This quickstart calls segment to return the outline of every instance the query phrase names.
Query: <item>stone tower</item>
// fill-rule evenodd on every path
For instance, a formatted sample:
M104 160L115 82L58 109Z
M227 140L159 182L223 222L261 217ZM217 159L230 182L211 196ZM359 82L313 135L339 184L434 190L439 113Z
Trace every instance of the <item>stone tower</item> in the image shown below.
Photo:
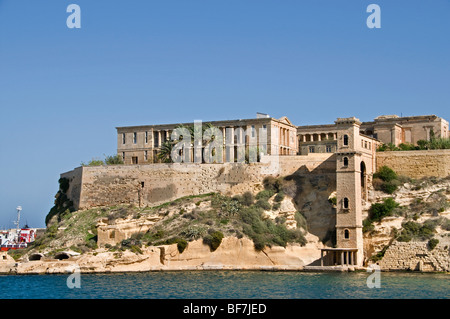
M349 118L338 118L335 122L337 126L337 145L336 160L337 164L336 193L337 206L336 213L336 244L338 249L341 249L342 264L351 264L361 266L364 260L363 245L362 222L362 195L364 192L364 187L367 183L365 179L365 173L362 149L361 144L360 130L361 121L354 117Z

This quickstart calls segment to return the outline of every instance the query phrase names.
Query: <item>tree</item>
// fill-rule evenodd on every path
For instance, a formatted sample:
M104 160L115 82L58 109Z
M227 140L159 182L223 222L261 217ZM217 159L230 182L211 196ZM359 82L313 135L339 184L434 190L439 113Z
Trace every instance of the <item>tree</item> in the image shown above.
M175 141L166 140L164 143L162 143L160 150L157 155L158 156L156 157L164 163L171 163L173 162L171 156L172 149L173 147L176 143Z

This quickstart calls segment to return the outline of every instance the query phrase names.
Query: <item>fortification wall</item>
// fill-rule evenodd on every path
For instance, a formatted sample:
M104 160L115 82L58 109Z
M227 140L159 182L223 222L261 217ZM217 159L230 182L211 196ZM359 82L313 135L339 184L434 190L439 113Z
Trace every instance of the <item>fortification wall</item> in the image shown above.
M262 182L265 176L284 176L294 174L334 174L336 166L334 154L315 154L306 156L266 156L261 163L242 164L238 163L208 164L158 164L136 165L120 165L85 167L79 167L60 176L70 179L70 186L67 195L74 203L76 209L80 209L98 206L110 206L120 204L132 204L138 206L152 206L167 202L184 196L218 192L230 195L241 194L246 191L257 191L262 189Z
M428 249L427 242L394 242L387 250L383 258L379 263L381 270L407 270L430 271L450 271L450 260L449 256L448 243L440 243L432 250Z
M399 174L411 177L412 178L417 178L433 176L444 177L450 175L450 150L428 150L424 151L399 151L377 152L376 157L377 170L380 167L385 165L391 168Z

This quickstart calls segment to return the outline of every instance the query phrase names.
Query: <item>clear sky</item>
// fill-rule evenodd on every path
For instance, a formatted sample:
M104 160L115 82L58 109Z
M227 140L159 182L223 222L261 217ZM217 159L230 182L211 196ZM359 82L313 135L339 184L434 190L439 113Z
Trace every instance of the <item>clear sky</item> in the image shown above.
M287 116L296 125L332 123L338 117L355 116L365 122L381 114L416 115L434 114L450 120L450 0L417 1L311 0L135 0L131 1L93 0L0 0L0 146L0 227L12 227L16 206L22 205L22 221L41 228L57 191L59 174L72 169L89 160L116 153L116 126L250 118L260 111L275 117ZM366 7L373 2L381 7L381 29L368 29ZM81 29L68 29L66 7L72 3L81 6Z

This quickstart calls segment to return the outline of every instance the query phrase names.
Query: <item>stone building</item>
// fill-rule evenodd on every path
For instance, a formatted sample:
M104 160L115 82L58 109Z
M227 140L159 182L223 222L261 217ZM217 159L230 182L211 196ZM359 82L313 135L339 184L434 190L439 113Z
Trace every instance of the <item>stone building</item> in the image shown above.
M376 118L372 121L368 122L361 122L360 129L361 134L377 139L386 144L392 143L396 146L402 143L408 143L416 145L418 140L429 140L434 133L434 137L449 137L449 123L445 119L432 115L401 117L394 115L384 115ZM324 125L310 125L297 127L297 135L300 155L305 155L311 153L315 153L336 152L337 138L337 132L338 128L337 124L326 124Z
M272 118L265 114L258 113L256 118L252 119L243 119L205 122L201 125L208 125L219 129L222 134L223 142L223 162L236 162L238 153L237 148L242 145L247 151L253 139L260 152L269 155L297 155L298 149L296 134L297 129L286 116L279 119ZM179 127L192 127L196 123L179 123L177 124L168 124L122 127L117 127L117 151L119 156L122 156L125 164L136 164L155 163L159 161L157 155L161 152L161 148L165 142L171 139L171 135L174 130ZM232 145L225 146L228 138Z
M362 265L364 259L363 244L362 221L362 202L368 198L368 187L372 175L376 169L376 149L380 143L378 140L360 133L361 122L355 117L349 118L339 118L334 122L337 130L336 143L336 248L328 248L322 250L322 255L326 252L325 259L326 265ZM324 265L324 257L322 257L322 265Z

